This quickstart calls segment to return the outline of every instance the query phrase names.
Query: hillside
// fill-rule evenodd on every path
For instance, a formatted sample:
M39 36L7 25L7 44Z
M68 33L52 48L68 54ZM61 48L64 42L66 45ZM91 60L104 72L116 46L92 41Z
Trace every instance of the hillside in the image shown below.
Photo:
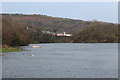
M74 32L82 27L87 26L91 23L90 21L76 20L65 18L60 18L54 17L43 15L22 15L18 14L20 15L16 14L17 15L13 14L11 15L5 15L2 17L7 16L5 17L9 17L13 20L12 21L24 24L26 24L26 26L36 27L40 27L44 29L54 30L60 32L66 31L67 32Z
M13 46L26 45L30 43L111 43L118 42L118 25L116 24L103 22L97 21L91 21L75 20L66 18L62 18L54 17L43 15L34 15L16 14L2 14L2 21L3 32L2 37L3 35L2 41L3 39L3 45L7 44L8 45ZM50 34L41 32L45 30L50 31L56 33L63 32L67 32L73 35L74 36L68 37L60 37ZM26 29L29 27L31 29Z

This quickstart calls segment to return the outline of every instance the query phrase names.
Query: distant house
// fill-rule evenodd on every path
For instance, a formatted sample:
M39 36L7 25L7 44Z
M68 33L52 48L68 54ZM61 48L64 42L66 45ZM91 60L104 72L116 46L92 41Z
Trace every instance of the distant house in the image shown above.
M42 33L44 33L51 34L55 36L55 35L58 36L72 36L72 34L68 34L65 32L59 33L55 33L47 30L43 30Z
M26 29L32 29L32 27L31 26L27 26Z
M54 35L56 34L52 32L47 30L43 30L42 33L45 33Z
M72 36L72 34L66 34L66 32L62 32L64 33L57 33L56 36Z
M57 33L56 36L64 36L64 33Z

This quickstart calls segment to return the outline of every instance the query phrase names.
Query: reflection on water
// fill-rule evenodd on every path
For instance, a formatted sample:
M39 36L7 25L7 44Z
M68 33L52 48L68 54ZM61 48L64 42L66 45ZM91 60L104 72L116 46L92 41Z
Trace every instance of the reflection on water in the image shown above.
M103 43L95 44L77 43L55 43L51 44L31 44L28 46L21 47L27 51L9 53L4 56L3 57L3 78L45 78L117 78L118 76L118 44L114 43ZM41 46L43 47L34 48L31 46L37 46Z

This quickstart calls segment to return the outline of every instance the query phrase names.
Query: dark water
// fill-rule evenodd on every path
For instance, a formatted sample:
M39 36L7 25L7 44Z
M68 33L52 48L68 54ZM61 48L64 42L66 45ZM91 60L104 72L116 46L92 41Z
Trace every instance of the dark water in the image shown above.
M52 44L31 44L28 46L22 47L27 51L9 53L4 56L3 57L3 78L117 78L118 76L118 44L114 43L102 43L96 44L78 43L56 43ZM33 45L38 45L43 46L40 48L32 48Z

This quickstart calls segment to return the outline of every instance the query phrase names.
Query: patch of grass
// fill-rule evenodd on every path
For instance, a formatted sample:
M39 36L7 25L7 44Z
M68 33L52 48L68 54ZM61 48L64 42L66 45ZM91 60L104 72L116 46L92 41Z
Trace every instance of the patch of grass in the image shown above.
M21 51L21 49L13 48L0 48L0 52L4 53L11 52L16 52Z

